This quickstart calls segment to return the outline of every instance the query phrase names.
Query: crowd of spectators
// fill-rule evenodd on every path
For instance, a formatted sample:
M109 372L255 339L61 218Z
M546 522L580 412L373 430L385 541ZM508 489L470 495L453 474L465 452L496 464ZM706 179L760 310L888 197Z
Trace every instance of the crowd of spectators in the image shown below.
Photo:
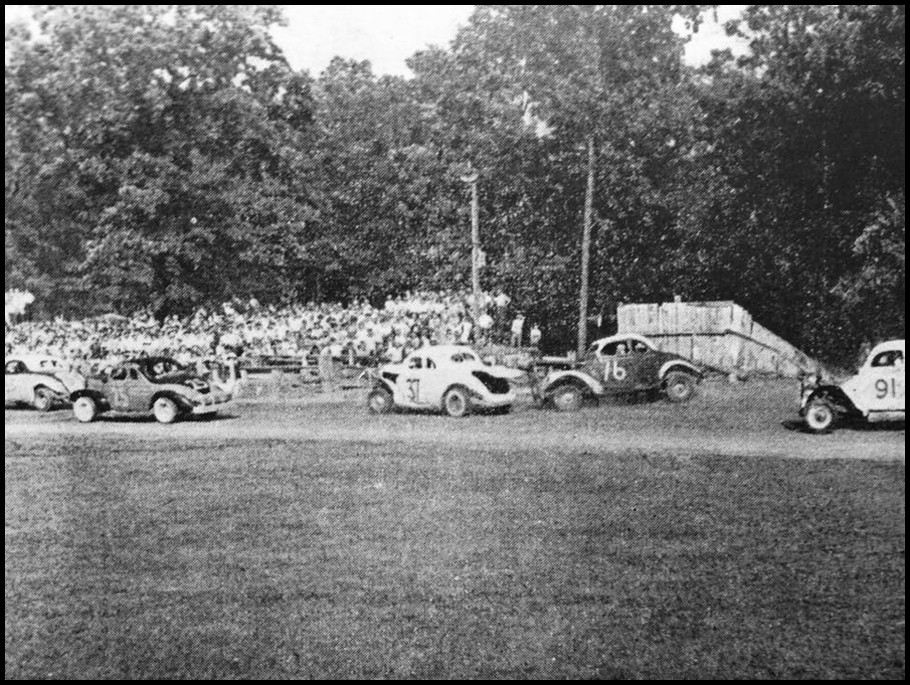
M438 292L421 291L388 298L382 307L375 307L363 300L346 305L322 303L282 307L260 305L255 299L245 302L235 300L216 309L201 309L188 318L169 317L159 322L147 311L130 316L108 315L77 321L64 320L7 322L5 341L6 357L16 354L41 354L63 359L73 364L96 361L115 361L129 357L165 355L184 363L207 359L282 357L297 357L313 365L322 356L346 363L367 365L399 361L412 351L428 344L458 343L484 345L509 342L521 345L525 317L509 309L510 299L502 293L484 294L476 309L470 295L448 291ZM539 343L540 331L535 325L525 336L525 342Z

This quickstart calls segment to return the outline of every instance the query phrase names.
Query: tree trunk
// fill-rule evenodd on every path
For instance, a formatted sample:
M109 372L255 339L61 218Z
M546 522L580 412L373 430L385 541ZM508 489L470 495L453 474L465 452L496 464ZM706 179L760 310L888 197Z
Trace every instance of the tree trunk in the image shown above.
M584 355L587 344L587 329L589 294L589 272L590 248L593 219L594 169L594 137L589 135L588 142L587 185L585 198L582 249L580 297L580 303L578 327L578 342L577 351L579 359Z

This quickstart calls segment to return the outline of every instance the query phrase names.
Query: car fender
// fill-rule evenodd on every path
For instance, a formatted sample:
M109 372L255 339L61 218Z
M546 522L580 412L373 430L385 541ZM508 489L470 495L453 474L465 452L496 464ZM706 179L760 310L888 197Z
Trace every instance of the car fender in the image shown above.
M664 380L669 372L677 369L691 374L700 380L701 380L703 374L700 368L689 362L681 359L676 359L665 362L660 368L658 375L661 380Z
M62 397L67 397L71 392L62 381L53 375L49 374L32 374L27 383L26 387L33 393L38 387L43 387Z
M374 376L373 381L373 389L383 389L387 391L394 396L395 394L395 387L388 379L381 376Z
M475 388L469 379L467 382L459 380L450 383L446 385L444 390L433 404L437 404L440 410L444 410L444 406L443 402L446 396L452 389L459 388L466 392L471 399L483 399L484 395ZM476 383L482 387L480 381L473 379Z
M845 414L861 415L865 416L867 412L862 411L853 401L843 388L837 385L822 385L813 389L807 394L804 397L801 404L801 414L803 414L811 401L818 398L824 398L830 401L835 407L839 411Z
M69 396L70 401L74 402L82 397L90 397L101 407L108 407L109 404L104 395L104 394L97 390L88 388L84 388L72 392Z
M183 386L178 386L166 385L152 393L148 403L148 408L152 409L156 400L161 397L167 397L175 402L182 409L189 410L203 402L192 395L196 393L190 389Z
M544 394L556 386L568 381L579 382L585 386L591 392L597 395L604 394L603 386L595 379L588 374L583 372L571 370L565 371L557 371L552 373L545 379L541 388L541 393Z

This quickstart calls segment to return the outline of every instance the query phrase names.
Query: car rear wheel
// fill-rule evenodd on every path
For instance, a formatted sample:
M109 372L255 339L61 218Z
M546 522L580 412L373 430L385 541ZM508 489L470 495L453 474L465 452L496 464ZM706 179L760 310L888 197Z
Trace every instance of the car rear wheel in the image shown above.
M580 388L573 384L568 384L560 387L551 394L551 400L554 406L558 411L565 412L579 411L584 403L584 396Z
M84 396L77 399L73 405L73 411L77 420L82 423L89 423L95 420L98 414L98 405L94 399L88 396Z
M668 374L665 381L665 392L668 399L672 402L685 402L691 399L695 393L696 383L696 379L692 374L678 371L675 371Z
M53 408L54 398L50 390L44 387L39 387L35 389L32 405L36 410L43 412L48 412Z
M822 399L816 399L809 402L805 412L805 422L809 431L813 433L823 433L831 430L837 419L837 413L833 406L827 401Z
M467 415L470 411L470 401L467 393L463 388L455 387L447 391L443 399L443 407L447 415L458 418Z
M174 422L179 415L179 409L176 403L168 397L160 397L154 401L153 408L153 415L158 422L164 424L170 424Z
M391 394L388 390L382 389L375 389L368 394L367 405L370 412L374 414L385 414L390 412L393 407L393 399Z

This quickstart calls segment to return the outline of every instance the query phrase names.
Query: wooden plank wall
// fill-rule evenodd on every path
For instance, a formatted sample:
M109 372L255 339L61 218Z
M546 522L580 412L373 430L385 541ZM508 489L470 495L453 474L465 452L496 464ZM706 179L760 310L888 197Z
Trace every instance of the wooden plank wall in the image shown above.
M819 368L819 364L789 343L754 321L748 311L731 301L712 302L676 302L657 304L634 304L620 305L617 310L618 333L639 333L652 339L659 349L675 353L721 371L770 374L788 377L795 377L806 371Z

